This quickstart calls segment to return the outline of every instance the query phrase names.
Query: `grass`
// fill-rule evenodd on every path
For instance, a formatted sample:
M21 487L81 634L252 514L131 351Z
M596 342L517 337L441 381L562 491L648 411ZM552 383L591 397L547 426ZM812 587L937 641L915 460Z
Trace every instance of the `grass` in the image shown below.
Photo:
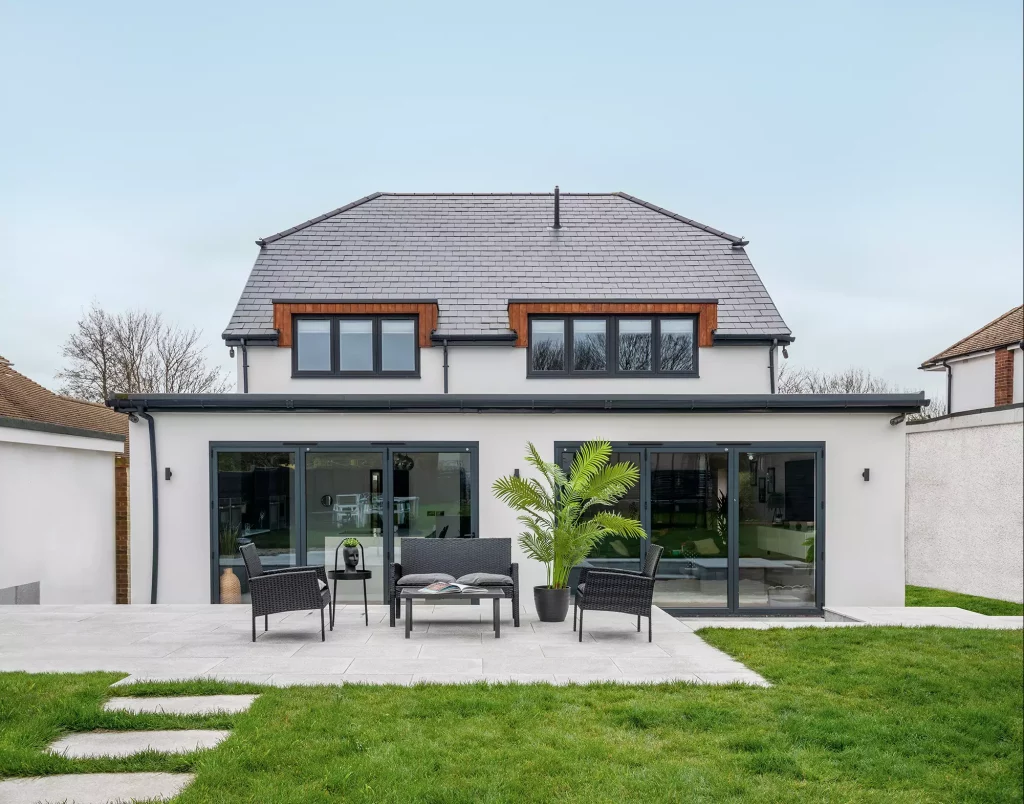
M114 715L99 709L116 675L0 675L0 776L118 769L192 769L198 776L178 802L423 802L453 804L476 802L960 802L1021 801L1024 640L1020 631L879 628L807 629L756 631L717 629L702 631L704 638L747 663L775 683L772 689L686 685L557 687L545 685L378 687L361 686L267 689L247 714L210 718ZM214 750L176 758L151 756L127 760L75 761L44 755L41 749L61 732L97 728L195 727L200 724L233 728L234 735ZM252 689L211 683L181 685L151 684L132 688L132 694L191 694Z
M982 614L996 616L1017 616L1024 615L1024 604L970 595L938 589L907 585L905 593L905 606L922 607L957 607Z

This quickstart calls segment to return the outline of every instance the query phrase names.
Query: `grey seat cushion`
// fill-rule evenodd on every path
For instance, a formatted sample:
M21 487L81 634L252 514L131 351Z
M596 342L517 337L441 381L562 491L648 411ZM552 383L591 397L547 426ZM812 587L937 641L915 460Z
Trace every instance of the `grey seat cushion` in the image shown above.
M479 572L465 574L455 581L458 583L476 586L510 586L514 584L512 578L507 575Z
M451 582L455 581L454 576L444 573L422 573L418 574L403 575L397 582L397 586L423 586L440 581L447 582Z

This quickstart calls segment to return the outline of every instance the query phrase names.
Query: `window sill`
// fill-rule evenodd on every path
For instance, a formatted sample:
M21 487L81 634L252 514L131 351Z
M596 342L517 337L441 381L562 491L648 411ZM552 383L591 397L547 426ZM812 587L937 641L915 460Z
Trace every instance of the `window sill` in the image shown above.
M369 380L378 379L421 379L421 374L417 372L413 373L403 372L389 372L383 373L361 372L342 373L332 372L292 372L291 379L364 379Z

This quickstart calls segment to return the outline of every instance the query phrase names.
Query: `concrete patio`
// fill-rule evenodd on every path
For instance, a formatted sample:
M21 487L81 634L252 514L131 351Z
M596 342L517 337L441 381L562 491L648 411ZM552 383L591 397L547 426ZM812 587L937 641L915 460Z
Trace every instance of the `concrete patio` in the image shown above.
M0 606L0 671L56 672L117 671L129 674L123 681L209 678L277 685L361 683L406 685L421 682L456 683L479 681L547 682L557 684L598 681L639 682L681 681L715 684L738 682L765 686L763 678L702 640L689 626L658 609L654 615L652 644L647 642L647 627L637 634L635 617L603 612L588 612L582 643L578 642L570 620L560 624L540 623L531 608L521 610L521 628L512 627L510 601L503 601L501 639L493 638L490 605L416 605L416 627L408 640L401 625L389 628L387 606L370 606L370 626L364 625L362 605L338 605L335 627L321 643L319 612L303 612L270 616L270 632L264 633L260 621L257 643L251 643L249 606L197 605L115 606Z

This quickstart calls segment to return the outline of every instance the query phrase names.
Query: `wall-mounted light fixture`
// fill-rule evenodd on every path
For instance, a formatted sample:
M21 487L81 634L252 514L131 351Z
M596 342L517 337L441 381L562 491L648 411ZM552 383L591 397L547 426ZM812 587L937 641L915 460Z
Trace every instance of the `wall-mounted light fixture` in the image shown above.
M518 478L519 477L520 477L519 469L517 468L515 469L514 470L514 477Z
M165 467L165 480L170 480L172 476L172 471L170 467Z
M862 473L862 477L864 481L869 481L870 479L870 470L869 468L865 468Z

